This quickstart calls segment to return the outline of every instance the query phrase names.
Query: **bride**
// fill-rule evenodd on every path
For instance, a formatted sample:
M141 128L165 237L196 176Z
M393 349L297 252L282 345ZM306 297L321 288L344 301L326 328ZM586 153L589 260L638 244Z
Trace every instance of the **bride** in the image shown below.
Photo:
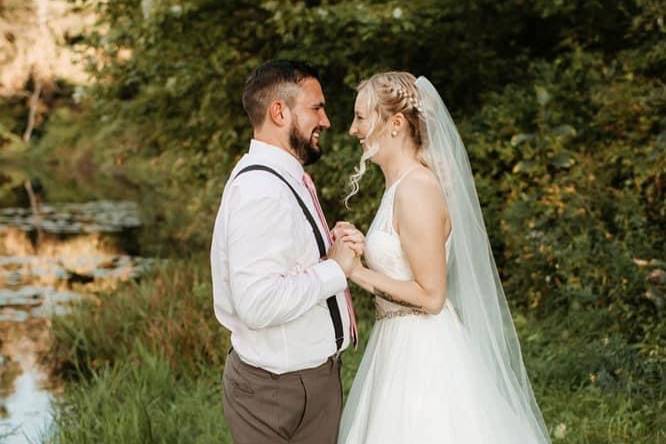
M549 436L526 375L518 341L492 255L466 152L455 126L437 91L427 79L402 72L386 72L374 76L359 85L350 134L360 140L363 150L360 166L351 180L355 194L367 160L377 164L385 175L386 187L380 206L366 237L365 266L359 260L350 278L375 296L376 321L344 409L338 443L404 443L497 444L550 443Z

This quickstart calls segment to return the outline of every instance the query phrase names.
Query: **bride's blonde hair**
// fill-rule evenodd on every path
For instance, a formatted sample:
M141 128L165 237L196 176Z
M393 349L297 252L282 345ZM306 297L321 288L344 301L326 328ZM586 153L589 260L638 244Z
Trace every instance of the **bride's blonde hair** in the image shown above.
M367 169L366 162L379 151L379 147L376 140L386 129L389 118L398 113L402 113L407 121L409 133L418 151L420 161L425 164L425 160L421 156L423 141L423 126L421 122L421 102L418 91L415 85L416 79L410 72L392 72L377 73L360 83L356 89L357 93L366 92L367 108L370 114L369 131L365 138L367 148L361 157L359 164L355 169L354 174L350 176L349 183L350 192L345 199L345 204L348 208L348 202L351 197L358 193L360 181Z

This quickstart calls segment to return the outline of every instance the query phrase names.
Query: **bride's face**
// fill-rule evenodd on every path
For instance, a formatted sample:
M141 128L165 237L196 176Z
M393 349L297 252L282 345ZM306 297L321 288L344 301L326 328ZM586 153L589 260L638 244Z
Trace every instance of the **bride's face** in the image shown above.
M359 92L356 99L354 109L354 118L348 133L359 140L364 151L368 150L367 149L366 139L372 128L372 124L373 120L376 120L375 111L371 112L369 108L369 103L367 90L364 89Z

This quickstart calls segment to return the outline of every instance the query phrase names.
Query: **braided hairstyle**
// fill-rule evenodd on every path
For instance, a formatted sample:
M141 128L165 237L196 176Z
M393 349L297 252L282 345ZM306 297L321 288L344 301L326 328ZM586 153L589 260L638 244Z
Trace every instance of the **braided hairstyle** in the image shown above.
M380 149L374 139L388 129L388 121L390 117L398 113L402 113L408 125L409 135L412 139L419 154L419 159L423 164L427 164L421 154L424 136L424 130L421 122L422 114L421 100L415 84L416 78L410 72L391 72L379 73L361 82L357 88L357 93L367 92L368 110L372 113L374 118L370 123L370 129L366 138L366 144L368 148L362 155L359 165L355 168L355 172L350 178L349 184L351 191L344 200L347 207L349 199L359 191L359 182L366 170L366 162Z

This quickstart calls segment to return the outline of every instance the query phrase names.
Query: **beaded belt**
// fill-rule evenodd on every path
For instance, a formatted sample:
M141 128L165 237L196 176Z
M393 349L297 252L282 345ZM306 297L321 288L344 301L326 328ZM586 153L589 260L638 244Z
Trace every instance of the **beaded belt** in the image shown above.
M385 311L376 310L375 317L376 320L387 319L398 317L414 315L417 316L422 316L427 314L421 310L413 309L405 308L405 309Z

